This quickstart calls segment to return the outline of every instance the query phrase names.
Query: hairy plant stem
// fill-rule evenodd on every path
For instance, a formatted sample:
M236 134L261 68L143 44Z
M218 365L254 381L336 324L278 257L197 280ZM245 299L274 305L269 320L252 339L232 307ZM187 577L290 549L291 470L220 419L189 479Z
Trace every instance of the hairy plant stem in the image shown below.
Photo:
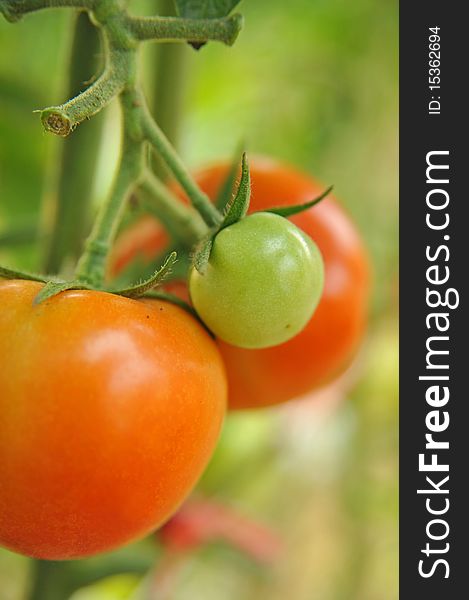
M21 0L0 0L0 12L12 22L25 14L43 8L70 6L87 10L92 22L101 30L105 60L104 72L88 89L62 105L44 109L40 114L45 129L61 136L67 136L83 121L90 118L99 111L115 96L120 100L123 127L121 156L117 174L108 199L101 207L76 269L74 284L99 289L103 287L106 261L130 192L139 184L144 168L144 147L147 142L153 146L188 196L193 206L209 228L220 225L222 216L194 181L174 148L149 112L136 81L138 43L145 40L203 42L215 40L232 45L240 29L242 21L239 15L210 19L188 19L176 17L133 17L128 14L122 0ZM174 226L191 240L207 229L194 214L175 205L173 209ZM169 213L168 196L164 195L157 181L147 180L145 185L157 198L167 217ZM49 286L48 294L54 292L53 286Z
M151 143L170 169L176 179L187 194L194 207L200 214L209 227L217 225L221 222L221 216L219 212L210 201L207 195L202 192L193 179L182 161L162 131L153 119L146 108L142 113L142 123L146 139Z
M59 273L65 262L73 264L79 256L88 224L93 179L101 131L101 119L98 118L76 131L74 135L60 142L59 156L54 156L50 166L52 184L48 185L44 196L45 212L48 216L45 226L46 249L44 263L45 273ZM92 25L85 11L76 15L70 58L68 91L70 95L80 89L85 81L89 80L96 66L96 58L99 52L99 37L96 28Z
M117 173L109 197L101 208L90 235L85 244L85 251L78 263L76 271L76 278L94 287L100 288L103 283L107 257L113 241L125 207L126 200L140 179L143 168L143 139L139 125L139 107L141 102L139 93L134 89L121 94L120 99L123 121L123 138L121 156Z
M241 25L241 16L236 14L231 16L218 19L183 19L179 17L134 17L129 19L129 27L135 39L142 41L151 40L157 40L166 42L191 41L205 43L208 39L222 42L228 45L232 45L236 39Z
M189 250L200 239L207 233L208 229L206 225L199 215L194 209L183 204L179 201L161 181L150 172L148 172L142 182L140 188L143 193L144 208L156 216L175 239ZM146 197L151 199L147 202Z
M187 84L188 60L192 50L185 44L171 44L154 44L149 47L152 67L151 72L152 91L149 106L156 121L172 145L178 150L182 117L184 92ZM152 169L158 178L165 182L168 178L169 172L164 162L156 153L152 153L150 160ZM174 17L175 11L173 0L154 0L156 13Z
M70 7L85 9L91 9L95 1L77 0L0 0L0 11L8 21L13 22L18 21L25 14L47 8Z

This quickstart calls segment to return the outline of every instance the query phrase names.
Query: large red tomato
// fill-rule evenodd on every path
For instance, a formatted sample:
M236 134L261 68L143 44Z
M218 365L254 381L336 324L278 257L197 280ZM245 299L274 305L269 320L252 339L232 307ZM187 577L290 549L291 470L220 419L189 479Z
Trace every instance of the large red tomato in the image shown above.
M66 291L36 306L32 303L42 284L25 281L0 282L0 545L31 556L49 559L77 558L112 549L149 532L166 520L186 497L209 460L219 434L226 404L226 378L217 346L199 323L182 309L170 303L153 300L138 301L96 291Z
M323 294L315 313L304 330L292 340L278 346L259 350L246 350L218 341L225 362L228 376L229 393L228 400L230 408L252 408L281 403L316 389L344 371L355 355L363 336L366 323L369 288L369 264L366 250L354 225L335 199L329 197L312 208L290 219L314 240L320 249L325 265L325 284ZM250 212L277 206L284 206L303 203L319 195L325 188L310 177L292 168L268 159L254 159L251 164L252 194ZM126 232L118 243L113 263L121 268L137 253L149 259L161 248L161 241L164 237L161 226L149 216ZM223 161L195 174L196 182L211 198L215 198L230 169L229 163Z

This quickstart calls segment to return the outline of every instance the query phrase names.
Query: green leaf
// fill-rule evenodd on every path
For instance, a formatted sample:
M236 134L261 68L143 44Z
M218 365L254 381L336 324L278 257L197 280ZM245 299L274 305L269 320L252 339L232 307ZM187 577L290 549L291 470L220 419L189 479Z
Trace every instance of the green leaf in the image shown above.
M32 281L36 281L46 283L47 279L42 275L34 274L26 272L13 270L5 267L0 266L0 278L7 279L19 279Z
M324 199L332 190L334 186L330 186L320 195L314 199L304 204L273 208L265 209L258 212L267 212L276 214L280 216L287 217L300 213L314 206Z
M220 226L220 230L235 223L245 216L249 207L251 186L250 183L250 176L249 167L247 162L246 153L244 153L242 158L241 179L239 183L237 193L229 203L226 208L224 218Z
M199 247L194 256L193 261L194 266L200 274L205 274L206 267L209 261L212 248L213 244L213 236L211 236L202 241Z
M226 16L239 4L240 0L174 0L175 2L176 10L179 16L187 18L201 19L220 18Z
M172 267L177 259L177 252L172 252L167 258L161 268L155 272L151 277L138 284L119 290L108 290L112 293L131 298L138 298L150 290L163 282L170 272Z

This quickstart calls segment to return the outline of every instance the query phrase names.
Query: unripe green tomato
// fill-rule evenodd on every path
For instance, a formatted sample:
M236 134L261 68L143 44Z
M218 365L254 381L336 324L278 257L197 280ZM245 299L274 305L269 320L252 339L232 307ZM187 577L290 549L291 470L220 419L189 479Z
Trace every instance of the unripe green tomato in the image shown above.
M287 219L272 213L258 211L221 230L215 237L209 261L203 274L192 267L189 277L189 286L192 303L201 318L217 337L233 345L248 348L263 348L283 343L298 334L310 319L319 301L323 289L324 273L322 257L315 243Z

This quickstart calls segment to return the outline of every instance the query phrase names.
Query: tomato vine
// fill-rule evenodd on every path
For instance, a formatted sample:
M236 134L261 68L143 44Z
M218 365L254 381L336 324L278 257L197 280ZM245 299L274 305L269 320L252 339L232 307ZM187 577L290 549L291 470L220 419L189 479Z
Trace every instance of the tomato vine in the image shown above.
M160 203L173 215L180 228L184 227L190 239L202 229L198 216L164 201L165 197L146 163L146 147L151 146L160 156L181 186L208 227L218 225L222 219L221 214L194 182L183 162L151 115L137 80L137 51L140 43L147 41L170 42L180 41L198 45L211 41L218 41L228 45L233 44L242 26L242 17L238 14L213 18L153 17L135 17L130 15L119 0L26 0L19 2L0 0L0 10L8 20L14 22L29 13L46 8L71 7L87 11L93 24L100 30L105 60L104 70L97 80L79 95L60 105L39 110L44 129L58 136L69 136L79 124L95 115L114 98L118 96L122 118L122 148L116 176L109 196L101 208L76 269L73 280L65 282L48 279L47 289L38 300L49 297L66 289L104 289L105 270L107 258L130 193L140 185L160 198ZM31 275L3 269L1 276L27 278Z

